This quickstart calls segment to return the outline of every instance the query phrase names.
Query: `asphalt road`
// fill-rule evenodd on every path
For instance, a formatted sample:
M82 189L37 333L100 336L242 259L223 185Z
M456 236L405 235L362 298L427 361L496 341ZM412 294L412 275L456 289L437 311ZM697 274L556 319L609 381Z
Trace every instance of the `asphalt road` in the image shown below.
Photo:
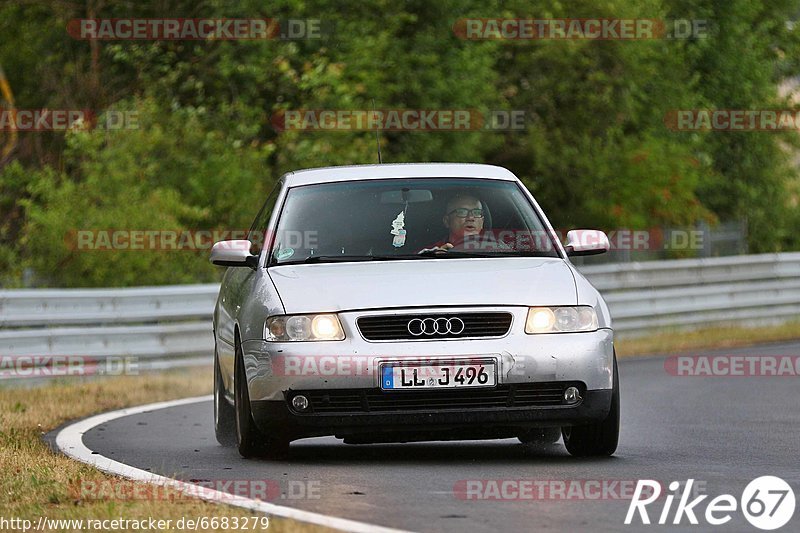
M748 481L764 475L778 475L791 485L800 498L800 377L674 377L666 371L664 357L625 360L619 362L622 390L622 439L616 456L607 459L576 459L569 456L561 444L538 449L519 444L516 440L347 446L332 437L294 442L288 462L244 460L233 449L218 446L213 435L211 401L121 418L96 428L83 437L88 448L129 465L185 480L215 483L216 489L235 479L230 491L253 495L264 488L263 480L268 480L268 498L275 503L359 521L416 531L638 531L671 529L664 526L644 526L636 519L633 526L622 525L630 501L621 493L623 485L630 489L638 479L661 480L665 488L671 481L697 480L699 492L711 496L696 507L701 524L691 531L757 531L736 511L731 521L715 529L707 525L703 517L708 500L724 493L739 499ZM492 485L482 480L535 480L532 496L499 501ZM800 355L800 342L705 353L752 355ZM584 497L596 496L592 488L603 482L609 490L605 499L581 499L580 490L569 499L558 495L558 487L586 490ZM663 498L651 505L650 520L657 521L665 501ZM800 531L800 512L782 530ZM553 489L553 493L540 499L537 492L542 485ZM466 480L473 480L471 499L465 499ZM676 497L668 520L671 522L679 497ZM505 496L515 496L507 483ZM687 530L686 518L679 530Z

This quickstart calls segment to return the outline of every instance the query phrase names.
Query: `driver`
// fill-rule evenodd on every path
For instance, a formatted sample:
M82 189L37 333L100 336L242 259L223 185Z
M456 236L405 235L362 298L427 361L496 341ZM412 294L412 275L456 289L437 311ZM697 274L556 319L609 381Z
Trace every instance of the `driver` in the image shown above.
M443 219L443 224L449 231L449 237L436 243L427 248L423 249L418 253L434 251L444 252L456 247L463 248L466 241L479 239L483 232L484 222L484 212L482 202L476 197L469 195L457 195L448 201Z

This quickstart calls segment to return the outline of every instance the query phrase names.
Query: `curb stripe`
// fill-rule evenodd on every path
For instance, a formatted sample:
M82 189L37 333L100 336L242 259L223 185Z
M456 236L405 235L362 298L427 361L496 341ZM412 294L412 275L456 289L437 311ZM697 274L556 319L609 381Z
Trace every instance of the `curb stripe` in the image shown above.
M407 533L405 531L283 506L231 494L192 483L159 475L121 463L92 451L83 443L83 435L97 426L124 417L184 405L212 400L212 395L149 404L113 411L96 415L69 425L60 430L56 437L56 445L61 452L71 458L90 465L106 473L169 488L187 496L194 497L211 502L231 505L280 517L339 530L360 533Z

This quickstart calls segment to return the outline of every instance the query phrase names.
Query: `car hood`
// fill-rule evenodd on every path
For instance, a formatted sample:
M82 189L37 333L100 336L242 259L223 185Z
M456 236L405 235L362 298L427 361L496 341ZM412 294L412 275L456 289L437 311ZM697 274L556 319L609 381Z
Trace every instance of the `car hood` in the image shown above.
M270 267L268 272L276 287L287 314L343 311L387 307L410 307L512 305L528 306L551 305L575 305L577 301L576 285L571 271L564 260L556 258L472 258L468 259L437 259L291 265Z

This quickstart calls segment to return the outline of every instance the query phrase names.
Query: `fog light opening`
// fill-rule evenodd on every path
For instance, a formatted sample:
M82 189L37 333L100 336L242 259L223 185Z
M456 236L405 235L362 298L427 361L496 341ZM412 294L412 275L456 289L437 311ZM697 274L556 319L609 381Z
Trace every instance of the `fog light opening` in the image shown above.
M564 399L565 403L570 404L576 404L582 400L579 390L575 386L570 386L565 390L564 395Z
M292 403L293 408L299 411L304 411L308 408L310 404L308 398L303 395L297 395L292 398L291 404Z

